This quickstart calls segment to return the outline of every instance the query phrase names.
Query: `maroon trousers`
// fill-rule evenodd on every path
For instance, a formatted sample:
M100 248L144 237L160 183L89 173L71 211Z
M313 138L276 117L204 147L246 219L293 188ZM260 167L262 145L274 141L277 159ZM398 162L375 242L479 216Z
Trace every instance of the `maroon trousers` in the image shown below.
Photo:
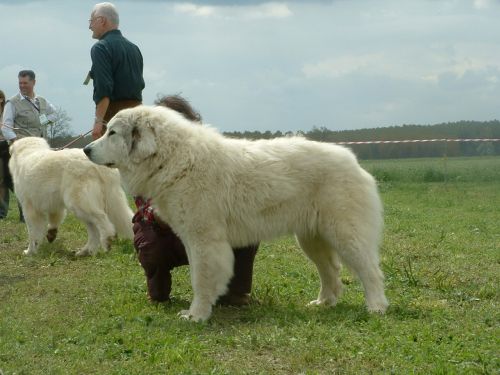
M180 240L167 225L139 221L133 225L134 235L134 246L138 254L139 260L145 272L149 298L154 301L164 301L169 299L171 290L171 276L170 272L173 268L184 265L188 265L188 259L184 246ZM251 290L254 260L259 244L233 250L235 258L234 269L234 274L230 282L226 295L220 298L218 302L238 305L248 303L248 298Z

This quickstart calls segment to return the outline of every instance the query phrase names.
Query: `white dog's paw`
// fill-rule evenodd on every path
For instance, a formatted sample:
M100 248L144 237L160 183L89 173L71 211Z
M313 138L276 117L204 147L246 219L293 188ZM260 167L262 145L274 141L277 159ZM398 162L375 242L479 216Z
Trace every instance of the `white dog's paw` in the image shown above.
M85 247L77 251L75 255L78 257L83 257L92 255L94 253L89 248Z
M387 300L384 295L383 299L381 297L379 301L370 301L370 303L367 303L367 309L370 313L374 313L383 314L385 313L389 305L388 301Z
M194 314L189 310L181 310L178 314L181 319L187 320L195 322L201 322L205 321L210 317L208 316L202 316L198 314Z
M29 248L28 248L22 252L24 253L24 254L28 256L30 256L36 253L35 252L35 251Z
M105 241L104 242L104 249L106 252L110 250L112 245L118 238L117 234L114 234L114 235L107 237Z
M191 316L189 312L189 310L181 310L178 314L179 317L186 320L190 320Z
M306 305L309 306L330 306L332 307L336 305L337 303L337 299L335 298L324 298L322 299L318 299L311 301Z

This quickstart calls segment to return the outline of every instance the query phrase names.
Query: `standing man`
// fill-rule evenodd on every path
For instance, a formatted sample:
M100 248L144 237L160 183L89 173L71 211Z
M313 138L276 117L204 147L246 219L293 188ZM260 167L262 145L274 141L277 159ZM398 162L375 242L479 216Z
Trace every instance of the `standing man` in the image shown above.
M122 32L118 29L119 23L119 16L116 8L111 2L95 4L89 20L89 28L92 32L92 38L98 39L91 49L92 66L88 78L93 80L93 99L96 106L92 135L95 140L103 135L106 129L105 124L121 109L134 107L142 103L142 91L145 86L143 75L143 60L142 55L138 47L122 36Z
M8 100L5 105L3 116L2 133L5 139L10 143L14 141L18 138L29 136L46 137L47 133L47 125L51 122L55 122L56 118L56 108L44 98L35 94L34 87L36 83L35 74L32 70L21 70L18 75L19 93Z
M5 105L3 115L1 131L4 138L8 143L13 143L16 139L28 136L47 137L47 125L52 122L55 122L57 116L55 107L44 98L35 94L34 87L36 83L35 74L32 70L21 70L18 75L19 93L8 100ZM4 156L5 168L3 177L4 183L7 189L13 190L12 178L7 167L9 156L7 152ZM3 204L5 216L8 209L8 200L4 200ZM20 220L24 221L21 208L19 205L20 216Z

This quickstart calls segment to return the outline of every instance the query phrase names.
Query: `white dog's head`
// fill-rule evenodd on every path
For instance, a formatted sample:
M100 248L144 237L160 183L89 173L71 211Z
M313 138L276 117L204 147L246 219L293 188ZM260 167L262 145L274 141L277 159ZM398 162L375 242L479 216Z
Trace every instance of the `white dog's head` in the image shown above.
M97 164L120 168L134 164L138 164L146 160L157 152L157 146L155 134L154 123L159 121L158 114L151 108L144 106L139 106L134 108L122 110L116 115L112 119L108 124L106 132L102 137L86 146L83 150L90 160Z
M15 182L18 174L22 169L21 165L30 166L40 155L40 153L44 153L50 150L50 147L46 140L40 137L27 137L18 139L11 144L9 148L10 158L8 167ZM32 160L25 163L21 163L22 158L29 158Z

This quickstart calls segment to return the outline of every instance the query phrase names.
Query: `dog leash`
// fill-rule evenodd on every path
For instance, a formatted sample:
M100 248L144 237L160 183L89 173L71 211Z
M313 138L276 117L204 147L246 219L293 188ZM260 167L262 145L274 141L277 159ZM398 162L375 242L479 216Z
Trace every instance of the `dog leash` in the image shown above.
M89 134L94 130L92 129L87 132L78 136L78 137L71 141L65 145L59 148L55 149L57 151L62 150L72 145Z
M24 132L26 133L30 136L34 136L29 130L21 128L15 127L10 126L3 123L0 123L0 127L5 127L12 130Z
M89 134L94 130L92 129L83 134L80 134L78 137L71 141L67 144L59 148L55 149L57 151L62 150L72 145L79 140L83 138ZM107 122L103 120L101 121L104 126L106 126Z
M54 149L54 150L58 151L66 148L72 145L89 134L94 130L92 129L85 133L81 134L76 138L71 141L65 145L61 147ZM2 123L0 123L0 126L8 128L12 130L25 132L26 133L30 136L34 136L29 130L21 128L9 126Z

